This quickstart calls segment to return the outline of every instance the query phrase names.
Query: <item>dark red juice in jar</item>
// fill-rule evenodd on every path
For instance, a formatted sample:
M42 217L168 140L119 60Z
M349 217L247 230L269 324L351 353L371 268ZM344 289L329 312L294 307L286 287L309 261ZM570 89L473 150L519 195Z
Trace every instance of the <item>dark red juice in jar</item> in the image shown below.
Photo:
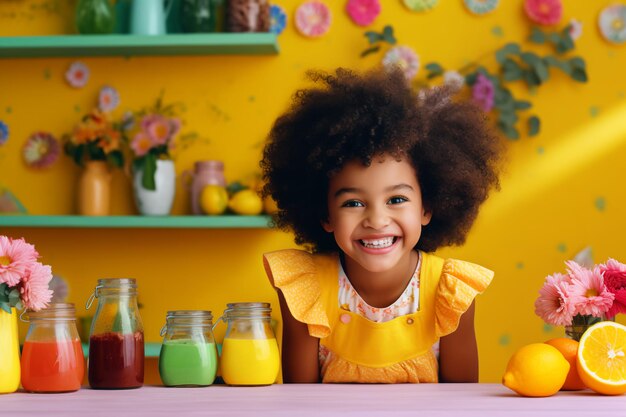
M144 374L144 342L143 333L136 332L131 334L109 333L99 334L90 337L88 375L90 386L96 389L116 389L137 388L143 386Z

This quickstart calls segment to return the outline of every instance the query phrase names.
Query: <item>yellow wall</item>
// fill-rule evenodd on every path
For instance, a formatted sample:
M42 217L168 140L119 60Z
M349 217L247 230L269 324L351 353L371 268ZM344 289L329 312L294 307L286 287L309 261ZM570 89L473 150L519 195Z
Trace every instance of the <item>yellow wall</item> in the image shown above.
M481 381L498 382L511 352L523 344L562 335L562 329L546 327L533 312L533 303L546 274L563 270L563 261L590 244L598 263L610 256L626 261L626 250L621 237L626 233L626 198L621 181L626 154L625 48L609 45L601 39L596 27L598 13L610 0L593 2L566 1L563 25L572 17L584 22L584 32L575 51L586 59L591 82L579 85L558 73L531 98L543 122L540 136L508 143L509 161L500 191L487 202L465 246L443 250L439 253L483 264L496 271L496 280L478 302L476 321L481 359ZM50 168L40 172L26 168L19 156L23 142L35 130L47 130L58 136L69 131L82 113L93 107L99 87L112 84L122 95L121 111L150 104L163 88L166 100L186 103L185 130L197 132L203 139L177 156L177 173L190 168L196 159L223 159L228 181L246 177L257 171L261 145L274 118L286 107L293 90L303 85L306 68L331 69L341 65L362 70L380 62L381 53L361 59L358 54L367 47L362 28L353 25L343 10L344 1L329 1L334 15L330 34L318 40L302 38L291 25L279 38L281 53L275 56L243 57L239 56L82 58L92 71L88 86L79 90L67 87L62 76L73 59L3 59L0 63L0 118L11 127L10 141L0 148L0 183L12 190L32 214L73 214L78 169L65 157ZM289 235L267 230L47 229L3 228L0 233L27 239L37 247L45 262L70 283L70 301L77 303L79 315L98 278L126 276L138 278L147 341L156 341L167 310L204 308L220 313L228 301L268 300L277 308L275 295L266 282L260 261L262 252L294 246ZM398 0L382 0L384 11L371 28L380 31L385 24L393 24L399 43L413 46L424 62L437 61L452 69L490 53L508 41L524 42L531 26L522 11L522 1L503 1L496 11L482 18L468 13L460 0L441 1L435 9L422 14L408 12ZM48 0L16 0L0 2L0 35L65 34L71 32L71 2ZM114 215L134 213L128 180L119 172L115 177ZM188 194L180 181L173 214L189 213ZM281 0L291 22L297 1ZM524 87L519 87L520 97L529 96ZM493 69L492 58L483 63ZM493 35L498 26L504 35ZM225 329L218 329L218 340Z

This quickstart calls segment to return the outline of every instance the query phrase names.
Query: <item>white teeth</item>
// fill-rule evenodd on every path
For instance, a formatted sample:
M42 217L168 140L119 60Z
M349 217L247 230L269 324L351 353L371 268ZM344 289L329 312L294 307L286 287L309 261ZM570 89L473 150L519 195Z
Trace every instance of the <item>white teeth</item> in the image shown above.
M394 237L388 237L386 238L370 240L361 240L361 242L365 247L370 248L384 248L388 247L392 245L394 241Z

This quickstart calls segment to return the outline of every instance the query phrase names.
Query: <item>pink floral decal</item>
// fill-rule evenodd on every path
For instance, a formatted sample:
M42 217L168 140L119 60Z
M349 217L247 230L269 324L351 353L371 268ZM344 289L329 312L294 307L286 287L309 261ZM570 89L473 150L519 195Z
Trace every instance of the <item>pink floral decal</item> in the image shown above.
M112 111L117 108L120 102L119 92L115 88L108 86L104 86L99 93L98 105L99 109L103 112L108 112Z
M418 55L414 51L413 49L407 46L396 46L388 51L385 55L382 62L385 68L389 69L396 68L400 68L403 72L407 80L413 79L418 72L420 64Z
M58 158L60 151L60 146L57 140L50 133L42 132L36 132L29 137L23 148L23 157L26 164L31 167L36 168L46 168L53 164Z
M69 85L75 88L80 88L84 87L87 83L89 79L90 73L89 68L84 64L78 61L76 61L70 65L69 69L65 72L65 78Z
M527 16L534 22L539 24L548 26L558 24L562 17L563 9L561 0L525 0L524 7Z
M569 23L569 34L572 39L575 40L579 39L582 35L583 29L583 24L579 20L572 18Z
M295 25L298 31L303 35L309 37L319 37L327 33L330 27L332 16L328 6L323 2L316 0L312 0L304 3L297 8L295 18Z
M346 11L354 23L361 26L367 26L372 24L381 11L381 6L379 0L348 0L346 7Z
M491 111L494 105L495 89L490 79L483 74L478 74L475 82L472 88L472 97L475 102L486 112Z

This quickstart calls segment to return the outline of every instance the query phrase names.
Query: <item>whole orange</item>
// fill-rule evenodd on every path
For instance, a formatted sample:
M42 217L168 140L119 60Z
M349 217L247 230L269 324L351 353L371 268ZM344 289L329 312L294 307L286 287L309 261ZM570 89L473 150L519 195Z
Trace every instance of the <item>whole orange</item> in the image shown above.
M561 337L559 338L554 338L544 342L558 349L564 357L570 364L570 369L564 384L561 390L579 390L587 388L580 378L578 373L576 361L577 361L577 354L579 342L568 338Z

